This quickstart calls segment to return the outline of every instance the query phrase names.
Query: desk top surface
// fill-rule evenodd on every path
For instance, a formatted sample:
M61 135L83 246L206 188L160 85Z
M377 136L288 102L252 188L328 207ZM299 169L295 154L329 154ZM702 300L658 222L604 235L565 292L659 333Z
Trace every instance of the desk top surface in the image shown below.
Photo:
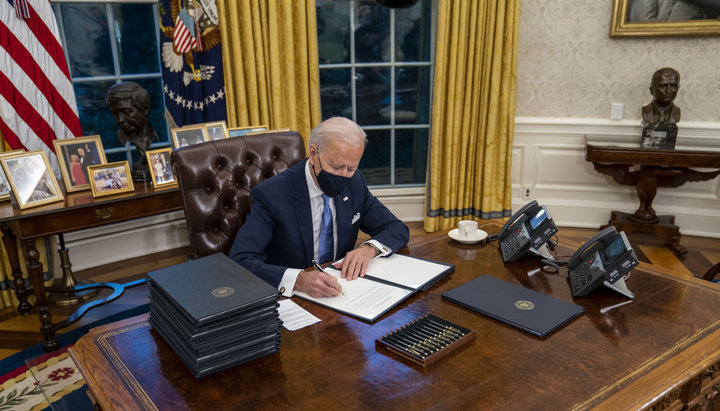
M626 284L637 295L633 301L603 287L582 299L571 296L565 267L558 273L544 273L537 258L529 257L503 265L496 242L464 245L440 236L410 247L410 255L456 264L456 270L425 292L419 292L372 324L334 312L300 299L293 300L323 321L291 333L283 328L280 352L197 380L142 316L100 327L78 341L70 350L102 406L110 407L174 409L183 408L200 409L224 404L231 408L263 408L294 407L306 409L346 408L421 409L430 407L453 408L482 405L484 409L586 409L601 405L613 410L645 407L702 367L720 357L720 286L700 280L675 278L671 274L643 264L633 271ZM546 337L541 339L441 299L441 294L484 273L584 306L585 313ZM476 339L427 368L415 365L375 347L376 339L429 313L477 332ZM579 244L561 242L557 249L558 259L567 259Z

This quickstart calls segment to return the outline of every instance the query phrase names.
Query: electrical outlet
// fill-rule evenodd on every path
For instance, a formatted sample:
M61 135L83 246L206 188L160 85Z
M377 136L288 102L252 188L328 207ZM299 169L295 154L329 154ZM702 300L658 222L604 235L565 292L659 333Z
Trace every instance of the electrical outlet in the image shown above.
M523 189L522 195L524 199L530 199L532 195L532 190L530 186L524 186Z

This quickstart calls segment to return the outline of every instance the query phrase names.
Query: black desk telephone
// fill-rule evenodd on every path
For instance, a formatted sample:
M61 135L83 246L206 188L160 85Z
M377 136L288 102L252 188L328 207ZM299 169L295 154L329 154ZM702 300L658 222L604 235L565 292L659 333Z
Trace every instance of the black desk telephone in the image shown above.
M531 248L537 249L549 241L558 231L554 223L545 206L539 206L536 200L534 200L524 206L507 221L498 235L503 261L508 262L515 261L523 255Z
M576 251L568 262L568 266L572 295L577 297L586 295L602 284L630 298L634 298L634 294L627 289L624 279L631 270L638 265L638 260L624 232L617 232L615 226L610 226L594 236Z

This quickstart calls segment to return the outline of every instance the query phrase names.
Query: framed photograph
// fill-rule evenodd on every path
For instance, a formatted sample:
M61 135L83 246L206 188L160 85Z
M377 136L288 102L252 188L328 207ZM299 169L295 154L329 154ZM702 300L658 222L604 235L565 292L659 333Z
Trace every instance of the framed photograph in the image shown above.
M134 185L130 176L131 174L128 161L123 161L91 166L88 166L88 172L90 177L92 194L94 198L104 196L134 191Z
M28 208L63 200L64 197L43 150L26 152L16 153L0 157L0 162L11 187L12 192L16 199L20 209Z
M11 188L8 180L2 167L0 167L0 201L4 201L10 199ZM21 149L20 150L16 150L5 152L0 152L0 157L11 155L16 153L20 153L26 151Z
M96 135L86 136L67 139L52 140L53 142L65 188L68 193L77 191L88 190L91 188L87 167L93 165L105 164L107 162L101 140L101 135Z
M720 35L720 2L708 0L688 1L684 2L676 1L659 1L668 4L658 6L658 1L636 0L613 0L613 7L611 19L610 37L674 36L703 36Z
M195 125L176 128L172 128L171 131L174 147L177 149L183 147L200 143L209 141L208 138L204 123L199 125Z
M230 138L242 136L247 134L251 132L266 131L268 127L265 125L257 125L259 126L241 127L228 128L228 137Z
M208 141L217 140L228 138L228 134L227 127L225 121L220 121L218 122L213 122L205 123L205 127L208 137Z
M268 133L285 132L291 131L288 129L290 128L281 128L277 129L273 129L261 131L255 131L249 132L245 135L252 135Z
M168 147L168 148L159 149L146 151L147 162L149 166L152 178L152 183L155 188L176 184L177 183L170 161L172 149Z

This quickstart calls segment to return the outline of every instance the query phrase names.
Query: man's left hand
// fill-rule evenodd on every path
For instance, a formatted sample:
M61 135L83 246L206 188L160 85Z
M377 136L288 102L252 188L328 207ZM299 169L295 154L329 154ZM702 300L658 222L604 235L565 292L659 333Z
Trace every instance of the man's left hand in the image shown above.
M341 269L341 277L347 280L353 280L358 278L358 276L363 277L365 274L370 260L376 256L378 252L376 248L367 243L347 253L344 259L335 265L337 267Z

